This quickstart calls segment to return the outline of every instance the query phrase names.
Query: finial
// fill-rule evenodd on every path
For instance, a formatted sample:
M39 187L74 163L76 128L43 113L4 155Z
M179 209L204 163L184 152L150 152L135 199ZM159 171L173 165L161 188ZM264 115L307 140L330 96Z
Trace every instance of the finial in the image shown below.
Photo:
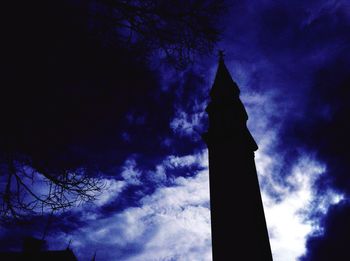
M224 55L224 50L219 50L218 53L219 61L223 61L224 59L225 53Z

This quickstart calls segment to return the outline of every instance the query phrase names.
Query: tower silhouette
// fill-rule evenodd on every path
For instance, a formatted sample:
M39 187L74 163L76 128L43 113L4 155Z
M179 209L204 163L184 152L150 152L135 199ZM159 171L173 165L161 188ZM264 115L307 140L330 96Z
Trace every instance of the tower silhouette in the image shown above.
M241 260L254 261L271 261L272 257L259 186L254 159L254 152L258 147L246 125L248 115L239 97L240 91L237 85L233 80L224 62L223 53L219 52L219 63L214 83L210 92L211 101L206 109L209 117L209 129L203 136L209 151L209 165L210 187L213 261Z

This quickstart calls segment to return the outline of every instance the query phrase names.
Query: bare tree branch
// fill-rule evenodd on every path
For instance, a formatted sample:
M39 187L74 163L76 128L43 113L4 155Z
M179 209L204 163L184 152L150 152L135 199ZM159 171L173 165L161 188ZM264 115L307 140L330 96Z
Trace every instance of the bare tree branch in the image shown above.
M29 214L41 214L54 211L54 212L66 210L68 208L79 205L84 202L93 201L101 192L105 185L97 178L85 176L83 171L67 172L57 176L48 175L47 173L40 173L36 172L27 166L13 160L9 160L7 166L8 166L7 177L4 190L0 190L0 203L1 201L0 218L3 220L14 218L19 218L24 217Z
M91 11L95 20L96 30L100 32L112 31L117 42L131 48L136 48L141 45L143 48L147 48L151 53L157 51L162 52L167 60L179 67L183 67L192 62L196 54L207 54L211 52L219 38L221 31L218 25L218 21L225 8L224 0L179 0L175 1L143 0L132 0L128 1L118 0L95 0L94 3L99 4L99 8L92 8ZM103 25L107 26L103 31Z

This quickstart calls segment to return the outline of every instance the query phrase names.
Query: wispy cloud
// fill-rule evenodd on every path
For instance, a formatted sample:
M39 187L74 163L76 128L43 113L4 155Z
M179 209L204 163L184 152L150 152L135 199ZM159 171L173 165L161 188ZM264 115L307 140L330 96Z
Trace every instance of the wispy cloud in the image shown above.
M160 260L211 260L211 242L209 196L208 170L200 172L193 177L186 178L182 177L175 179L172 186L159 188L153 194L143 197L140 201L140 207L126 208L123 212L106 217L90 221L85 225L69 235L73 238L72 247L80 258L84 260L89 258L96 248L98 257L102 260L141 260L149 261ZM54 239L57 242L66 238L64 233Z
M332 204L337 204L343 197L330 189L323 194L322 198L319 197L314 189L315 183L320 176L324 174L325 166L316 160L304 155L293 167L291 173L287 175L286 180L284 185L269 178L269 186L279 193L279 200L277 201L267 189L262 191L262 195L265 208L265 213L269 231L271 244L273 255L275 260L284 261L293 261L305 253L306 249L306 239L319 228L320 218L311 220L310 217L317 211L324 215ZM314 203L322 202L322 204L316 204ZM265 160L271 162L269 158ZM267 177L261 177L262 180Z

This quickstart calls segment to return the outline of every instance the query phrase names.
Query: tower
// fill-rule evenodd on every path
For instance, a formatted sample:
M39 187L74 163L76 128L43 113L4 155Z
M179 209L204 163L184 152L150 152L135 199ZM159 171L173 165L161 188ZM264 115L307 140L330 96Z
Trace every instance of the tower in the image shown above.
M272 257L259 186L254 159L254 153L258 148L246 125L248 115L239 97L240 91L237 85L233 80L224 62L222 51L220 52L219 63L214 83L210 92L211 100L206 110L209 117L209 129L203 136L209 151L209 165L210 187L212 232L213 261L241 260L254 261L271 261Z

